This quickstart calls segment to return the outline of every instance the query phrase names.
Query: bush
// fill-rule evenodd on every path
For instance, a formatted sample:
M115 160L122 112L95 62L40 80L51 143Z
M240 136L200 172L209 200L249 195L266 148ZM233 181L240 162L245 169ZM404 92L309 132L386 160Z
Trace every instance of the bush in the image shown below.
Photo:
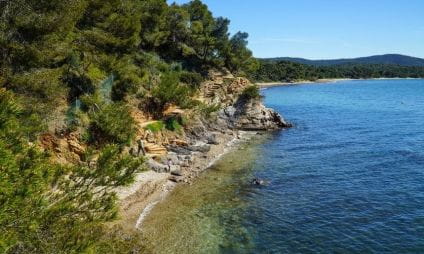
M192 93L191 89L187 86L180 83L179 77L178 73L174 72L170 72L165 74L161 77L161 80L157 86L153 88L152 92L152 96L158 101L159 110L163 110L166 105L170 103L185 108L189 107L191 103L191 97Z
M165 120L165 125L166 129L170 130L171 131L179 131L183 128L182 127L183 122L181 118L171 117Z
M3 88L0 88L0 138L5 140L10 141L10 144L16 145L22 138L30 139L30 141L34 141L39 133L43 131L45 127L41 120L37 115L27 111L23 108L20 100L11 92Z
M92 120L90 126L90 139L91 143L99 145L107 143L124 144L129 144L135 133L135 123L129 112L128 107L122 104L118 103L111 103L113 104L106 105L98 111L92 112L91 117Z
M170 117L162 121L158 121L148 124L145 128L146 130L150 130L151 132L156 133L165 129L172 131L179 131L181 130L183 125L185 124L186 120L180 117Z
M164 125L163 121L156 121L156 122L149 124L144 128L148 130L149 130L154 133L158 132L164 129L165 125Z
M206 118L210 118L212 115L214 113L220 110L221 109L221 105L217 104L209 105L204 104L200 104L199 106L198 104L198 110L202 116Z
M62 103L64 103L63 98L65 98L68 92L60 77L62 73L62 69L39 69L27 73L19 74L9 77L10 79L6 81L4 86L10 91L12 91L26 101L22 106L25 110L30 111L36 114L41 118L43 118L47 121L54 120L53 118L58 107Z
M259 92L259 87L255 85L252 85L244 89L241 96L243 96L241 97L248 100L250 99L254 99L261 98L260 91Z
M36 145L30 144L28 138L27 117L20 104L10 92L0 89L0 201L0 253L93 253L97 248L99 253L105 253L101 249L113 247L123 252L121 248L132 249L132 245L118 234L109 234L111 228L102 224L113 220L117 215L116 197L115 193L116 187L132 183L134 174L141 170L143 159L121 154L120 147L113 145L107 146L101 150L95 164L91 163L95 158L94 154L87 154L86 158L91 158L76 165L61 166L53 163L47 153L40 152ZM29 123L37 126L36 122Z
M67 84L69 88L68 101L71 102L83 95L86 94L90 94L94 93L95 89L95 86L91 80L85 74L81 75L76 72L69 72L63 77L63 81Z
M145 70L136 64L135 61L128 56L126 56L112 62L110 67L114 70L115 75L113 83L112 92L112 99L116 101L123 100L125 96L137 93L143 82L143 78L146 74Z
M199 73L191 72L182 72L180 75L180 81L184 83L189 85L192 89L196 89L199 88L200 85L203 80L203 78Z

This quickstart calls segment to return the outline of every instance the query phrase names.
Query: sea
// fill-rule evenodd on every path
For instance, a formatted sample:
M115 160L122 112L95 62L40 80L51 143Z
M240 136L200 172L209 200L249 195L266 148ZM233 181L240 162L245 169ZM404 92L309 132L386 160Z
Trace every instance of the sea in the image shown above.
M266 106L276 109L285 119L293 124L293 128L267 133L260 133L250 141L224 156L219 162L205 172L191 185L178 186L168 198L156 205L143 223L142 231L147 249L154 253L424 253L424 79L397 79L393 80L369 80L343 81L326 83L277 86L262 90ZM265 183L259 186L251 183L254 178L262 179Z

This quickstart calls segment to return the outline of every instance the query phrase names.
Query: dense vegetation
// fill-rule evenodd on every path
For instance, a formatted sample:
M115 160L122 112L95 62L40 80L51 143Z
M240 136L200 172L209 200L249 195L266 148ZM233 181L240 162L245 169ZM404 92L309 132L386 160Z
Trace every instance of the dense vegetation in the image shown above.
M404 55L396 54L387 54L383 55L378 55L365 57L340 59L318 60L312 60L301 58L282 57L263 59L276 62L283 61L287 61L305 64L319 66L339 65L346 64L385 64L390 65L413 66L424 66L424 59Z
M45 152L41 152L34 143L30 142L35 140L35 135L43 126L34 121L38 118L24 110L19 101L11 92L0 89L0 190L0 252L5 253L80 253L86 251L102 251L112 247L127 248L136 248L136 245L128 244L123 240L108 233L111 229L107 230L102 224L117 217L117 211L113 189L131 182L134 174L141 168L142 159L121 154L119 147L115 145L108 145L102 148L95 163L93 159L94 154L87 152L84 159L79 163L72 165L61 165L51 162L49 154Z
M136 128L131 110L140 110L157 120L146 128L154 132L164 129L178 131L186 123L185 119L165 118L162 113L170 104L183 108L195 108L200 114L207 116L219 109L219 105L205 105L193 100L206 73L211 69L227 69L240 75L251 75L258 80L280 81L337 77L424 77L422 68L378 65L323 67L316 67L286 62L258 62L247 48L247 33L239 32L231 36L228 31L229 19L215 17L200 0L195 0L183 5L167 4L166 0L0 0L0 253L120 253L140 251L139 240L121 236L105 224L118 217L114 188L131 183L135 173L142 170L143 159L130 156L124 152L135 136ZM64 136L74 133L87 149L78 162L58 163L48 149L44 150L39 143L39 135L46 133ZM246 99L260 97L257 86L246 88L243 95Z
M325 66L317 66L309 65L286 61L272 61L262 60L258 69L252 75L255 80L269 82L267 81L290 82L300 80L311 80L337 78L349 78L353 79L370 78L379 78L384 77L389 78L393 78L397 77L402 78L424 78L424 67L414 66L386 65L388 64L348 64Z
M124 147L132 142L135 131L135 123L131 116L131 108L139 109L162 121L168 129L178 130L183 122L179 119L162 119L162 112L169 103L184 108L199 107L200 111L211 112L210 108L191 101L207 70L224 68L240 74L253 72L258 64L247 47L247 34L240 32L230 36L228 31L229 19L214 16L200 0L195 0L183 5L167 4L165 0L19 0L9 1L0 1L0 211L0 253L109 253L139 250L136 244L105 229L104 223L117 217L114 188L131 182L134 174L142 168L142 160L122 153ZM65 165L56 163L48 151L41 151L37 136L46 132L61 134L77 133L79 141L88 147L80 162Z

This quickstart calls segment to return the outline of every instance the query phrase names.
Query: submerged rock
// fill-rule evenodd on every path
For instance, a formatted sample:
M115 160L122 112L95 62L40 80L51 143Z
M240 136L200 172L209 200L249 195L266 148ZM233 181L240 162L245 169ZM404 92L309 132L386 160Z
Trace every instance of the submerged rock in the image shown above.
M265 181L264 183L264 180L256 178L254 178L251 182L251 184L256 185L264 185Z

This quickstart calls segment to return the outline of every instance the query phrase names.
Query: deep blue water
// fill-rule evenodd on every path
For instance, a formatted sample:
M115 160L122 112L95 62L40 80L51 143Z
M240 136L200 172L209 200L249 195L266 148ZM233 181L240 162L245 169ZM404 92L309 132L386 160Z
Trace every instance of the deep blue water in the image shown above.
M228 155L197 179L193 185L177 187L164 202L160 203L145 222L144 231L148 237L152 253L371 253L424 253L424 80L374 80L370 81L351 81L314 85L303 85L276 87L264 90L265 103L285 116L296 127L260 137L252 144L246 144ZM266 186L254 186L249 183L254 176L270 181Z
M424 80L374 80L370 81L346 81L328 84L275 87L264 90L266 105L275 109L296 126L291 129L275 133L271 139L260 147L260 155L253 168L255 175L271 181L268 186L255 190L253 195L247 197L249 205L242 223L249 230L254 246L251 252L283 253L424 253Z

